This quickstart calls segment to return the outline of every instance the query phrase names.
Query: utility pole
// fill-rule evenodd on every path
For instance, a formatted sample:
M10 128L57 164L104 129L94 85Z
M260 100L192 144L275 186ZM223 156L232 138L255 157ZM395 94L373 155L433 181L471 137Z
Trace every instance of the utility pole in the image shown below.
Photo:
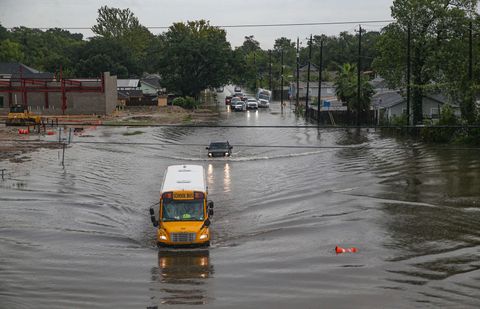
M254 50L254 61L255 77L255 87L256 89L254 90L257 90L258 86L258 70L256 64L256 53Z
M321 100L322 86L322 80L323 60L323 39L321 39L320 44L320 52L319 71L319 80L318 89L317 108L317 124L321 123L320 122L320 114Z
M471 83L473 80L473 24L471 20L470 19L469 26L469 70L468 75L469 73L469 79Z
M269 50L269 90L272 91L272 52L273 51Z
M284 52L282 47L281 52L281 88L280 86L281 90L280 92L281 96L281 110L283 114L283 92L284 76Z
M299 39L297 36L297 40L296 59L296 98L296 106L295 110L297 111L299 104L299 63L300 59L299 48Z
M468 100L467 105L468 103L468 108L464 109L467 115L466 119L473 121L474 119L474 103L473 80L473 25L472 20L470 20L469 25L469 66L468 75L469 79Z
M306 119L308 115L309 101L309 89L310 77L311 61L312 43L312 35L310 36L309 45L309 56L308 60L307 79L307 88L306 95L305 114Z
M362 63L361 52L362 30L362 28L360 24L359 29L359 37L358 54L358 58L357 79L357 106L356 121L356 125L359 126L359 117L361 105L361 67Z
M410 83L411 79L411 27L409 23L407 31L407 74L406 78L407 86L407 104L406 108L407 120L407 125L411 125L410 109L411 93L411 87Z

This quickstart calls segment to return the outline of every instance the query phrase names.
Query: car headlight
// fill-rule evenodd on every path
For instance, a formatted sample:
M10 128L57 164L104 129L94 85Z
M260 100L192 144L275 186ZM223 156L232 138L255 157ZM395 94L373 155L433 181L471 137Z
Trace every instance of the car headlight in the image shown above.
M207 234L203 234L200 236L200 240L207 239L208 237L208 235Z
M159 239L163 240L167 240L167 237L165 235L161 235L160 234Z

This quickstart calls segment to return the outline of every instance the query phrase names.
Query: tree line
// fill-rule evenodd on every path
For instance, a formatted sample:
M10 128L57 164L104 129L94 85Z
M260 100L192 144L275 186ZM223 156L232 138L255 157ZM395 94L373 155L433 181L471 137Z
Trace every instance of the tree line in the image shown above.
M246 36L242 46L233 48L227 40L225 30L211 25L204 20L173 24L163 33L154 36L130 10L103 6L98 11L97 23L92 28L95 36L86 40L79 34L56 28L44 31L22 27L18 27L8 30L0 25L0 61L18 61L40 70L55 72L61 67L65 77L97 77L104 71L109 71L120 78L139 77L146 73L159 73L164 86L170 91L186 96L196 97L201 90L230 83L240 84L251 89L261 87L278 89L280 85L281 59L283 54L284 82L293 81L297 64L297 42L286 37L277 38L271 50L263 50L254 36ZM361 48L361 72L373 71L385 78L389 86L411 94L413 122L420 123L422 119L421 103L423 95L433 91L442 91L461 104L462 116L469 123L476 121L475 100L479 91L480 63L477 58L480 53L478 4L476 0L394 0L391 9L394 21L380 31L363 32ZM310 46L303 41L298 50L298 62L301 67L309 62L318 66L320 59L320 45L323 44L323 79L335 81L339 89L339 96L348 103L351 110L368 109L372 92L368 87L366 75L361 77L362 94L358 97L356 73L358 60L359 33L342 32L336 36L314 35ZM333 76L328 73L334 71L339 72ZM313 56L309 59L309 46Z

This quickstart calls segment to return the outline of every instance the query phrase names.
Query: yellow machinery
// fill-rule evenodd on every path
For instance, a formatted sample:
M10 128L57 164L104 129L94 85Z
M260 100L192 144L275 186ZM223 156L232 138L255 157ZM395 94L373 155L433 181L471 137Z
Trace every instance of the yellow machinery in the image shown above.
M20 125L33 125L40 124L41 122L41 117L37 115L35 115L31 113L21 105L17 104L10 107L10 111L7 117L6 124L7 126Z

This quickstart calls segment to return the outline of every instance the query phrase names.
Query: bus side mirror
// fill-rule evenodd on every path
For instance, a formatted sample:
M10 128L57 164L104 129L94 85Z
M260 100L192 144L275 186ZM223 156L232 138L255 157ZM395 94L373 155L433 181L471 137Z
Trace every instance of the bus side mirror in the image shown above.
M159 222L156 220L155 215L153 208L151 208L149 209L151 221L154 227L158 227Z
M229 146L230 151L232 148L233 150L233 146Z
M205 147L206 150L209 150L209 147Z
M214 212L213 209L210 208L208 211L208 215L211 216L213 216Z
M213 209L214 208L214 204L213 201L209 201L207 205L209 209Z
M211 223L209 219L207 218L204 223L203 225L206 227L209 227Z

